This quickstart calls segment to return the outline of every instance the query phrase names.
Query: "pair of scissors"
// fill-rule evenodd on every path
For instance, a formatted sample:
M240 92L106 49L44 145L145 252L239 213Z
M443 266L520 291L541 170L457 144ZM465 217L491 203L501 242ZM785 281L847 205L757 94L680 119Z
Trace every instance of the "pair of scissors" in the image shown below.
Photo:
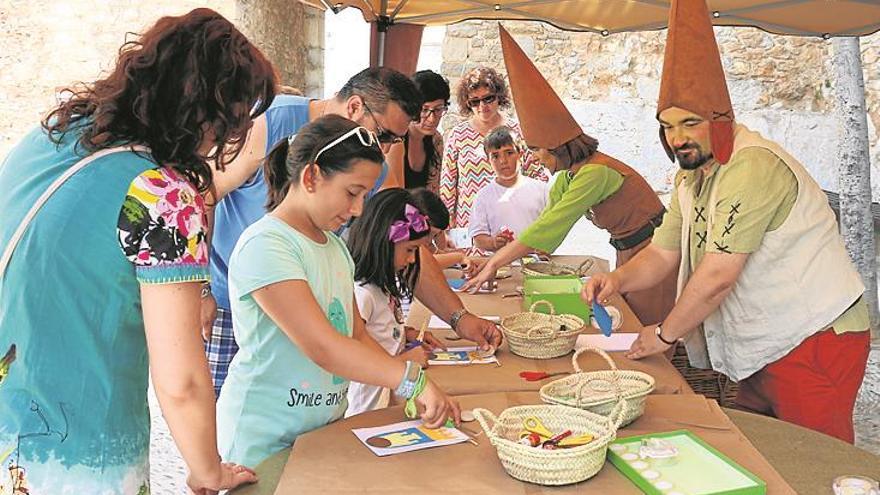
M551 438L554 436L552 432L548 430L538 418L534 416L531 416L524 419L523 424L525 430L529 432L538 434L538 435L547 439Z
M524 419L523 424L526 431L537 434L542 437L545 441L551 439L555 436L550 430L549 431L537 417L531 416ZM566 446L572 447L586 444L590 442L594 439L593 435L588 433L580 435L571 435L563 438L556 442L557 445L565 447Z

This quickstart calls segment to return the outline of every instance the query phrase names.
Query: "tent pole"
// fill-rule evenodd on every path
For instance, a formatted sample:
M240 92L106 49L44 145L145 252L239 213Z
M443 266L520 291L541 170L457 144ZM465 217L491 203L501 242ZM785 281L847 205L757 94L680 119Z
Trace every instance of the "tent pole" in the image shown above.
M382 68L385 64L385 55L386 35L388 29L392 23L391 19L387 16L381 14L376 21L377 32L376 30L377 38L377 66Z
M378 33L378 58L377 65L380 67L384 66L385 45L386 35L386 31L381 29Z
M871 170L864 79L858 37L841 37L833 39L833 63L837 72L836 96L841 115L842 135L838 149L840 208L840 228L848 251L866 287L865 297L871 318L872 335L874 343L880 343L877 289L877 269L873 217L871 209L872 195L870 174Z

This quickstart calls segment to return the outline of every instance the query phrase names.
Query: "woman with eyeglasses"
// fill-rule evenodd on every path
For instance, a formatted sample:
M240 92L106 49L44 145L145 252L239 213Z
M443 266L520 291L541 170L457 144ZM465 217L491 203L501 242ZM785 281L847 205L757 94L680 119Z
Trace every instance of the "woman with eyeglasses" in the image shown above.
M302 127L292 142L284 140L275 146L262 165L268 189L267 214L243 232L230 258L229 285L234 334L240 349L233 359L218 401L218 442L222 456L233 461L255 464L292 444L299 435L344 417L349 380L389 388L404 400L413 400L428 428L436 428L450 419L459 422L459 405L428 380L418 364L394 359L368 335L354 296L354 264L345 244L332 232L362 212L365 197L379 177L383 156L376 135L344 117L329 114Z
M0 372L0 494L149 494L150 416L147 403L148 367L162 412L190 473L186 483L193 494L204 495L256 480L254 473L245 467L222 463L217 448L213 391L199 332L200 283L209 279L204 193L212 188L212 166L221 169L239 153L253 118L265 111L274 98L275 74L270 62L226 19L210 9L197 9L178 17L163 17L137 39L123 44L114 68L97 82L64 90L65 96L43 121L12 150L0 168Z
M483 140L491 130L502 125L509 127L517 134L521 150L527 148L521 140L521 131L517 121L503 115L500 110L510 108L510 98L506 83L493 68L480 67L472 70L459 81L456 93L458 107L461 114L468 118L451 129L445 146L441 169L440 195L450 212L452 228L467 228L470 214L477 192L490 182L494 176L493 169L483 148ZM524 175L544 181L548 180L538 160L527 150L522 157L520 167Z
M440 164L442 156L443 140L439 130L439 125L448 108L450 95L450 88L445 78L429 69L414 73L412 79L424 99L420 113L420 119L410 123L408 132L400 145L393 146L386 155L386 160L392 173L403 180L397 179L405 189L425 188L435 193L439 191Z

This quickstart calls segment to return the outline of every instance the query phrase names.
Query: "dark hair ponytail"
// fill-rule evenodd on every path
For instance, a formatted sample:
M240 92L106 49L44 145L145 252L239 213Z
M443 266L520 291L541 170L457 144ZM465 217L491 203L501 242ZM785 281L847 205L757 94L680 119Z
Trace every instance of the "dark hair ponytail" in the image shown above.
M366 160L381 164L384 158L377 142L367 146L363 145L357 136L353 135L326 150L316 159L317 153L328 144L355 128L360 127L357 123L337 115L326 115L302 127L291 142L287 137L275 145L263 161L263 171L268 189L268 199L266 205L268 211L275 209L289 192L291 186L295 187L304 168L311 163L315 163L325 178L340 172L347 172L355 160Z
M398 299L411 297L420 273L420 265L418 253L414 264L399 272L395 272L394 267L395 244L389 240L389 232L392 224L399 220L406 220L405 209L407 205L413 206L423 215L427 216L408 190L397 188L391 188L379 192L366 203L362 215L355 220L350 229L347 244L355 264L355 281L374 284L387 294ZM415 232L411 228L409 240L417 240L430 235L430 225L422 232Z
M263 172L268 191L268 199L266 205L267 210L270 211L277 207L286 195L289 190L290 184L290 172L287 165L287 158L289 151L289 140L286 138L275 144L269 153L265 158L263 164Z

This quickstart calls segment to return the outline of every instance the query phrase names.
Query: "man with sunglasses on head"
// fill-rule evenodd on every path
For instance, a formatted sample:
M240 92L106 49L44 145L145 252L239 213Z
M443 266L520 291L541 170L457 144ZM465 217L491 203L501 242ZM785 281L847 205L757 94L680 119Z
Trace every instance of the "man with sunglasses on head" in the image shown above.
M336 114L352 120L374 133L385 153L391 145L400 142L407 133L410 123L419 119L423 98L411 80L400 72L386 68L368 68L352 76L334 97L322 100L290 95L278 95L266 113L256 119L239 156L222 171L214 171L215 201L210 262L212 283L203 289L202 314L202 329L215 390L218 396L231 361L238 349L233 334L228 288L228 262L233 249L243 231L265 214L268 192L261 166L262 160L277 143L296 134L303 125L324 115ZM476 317L465 310L459 298L451 291L442 272L430 256L423 256L421 274L415 294L433 312L451 324L462 336L483 345L487 343L498 346L501 336L494 323ZM370 196L382 186L387 176L387 166L383 165L383 170Z

